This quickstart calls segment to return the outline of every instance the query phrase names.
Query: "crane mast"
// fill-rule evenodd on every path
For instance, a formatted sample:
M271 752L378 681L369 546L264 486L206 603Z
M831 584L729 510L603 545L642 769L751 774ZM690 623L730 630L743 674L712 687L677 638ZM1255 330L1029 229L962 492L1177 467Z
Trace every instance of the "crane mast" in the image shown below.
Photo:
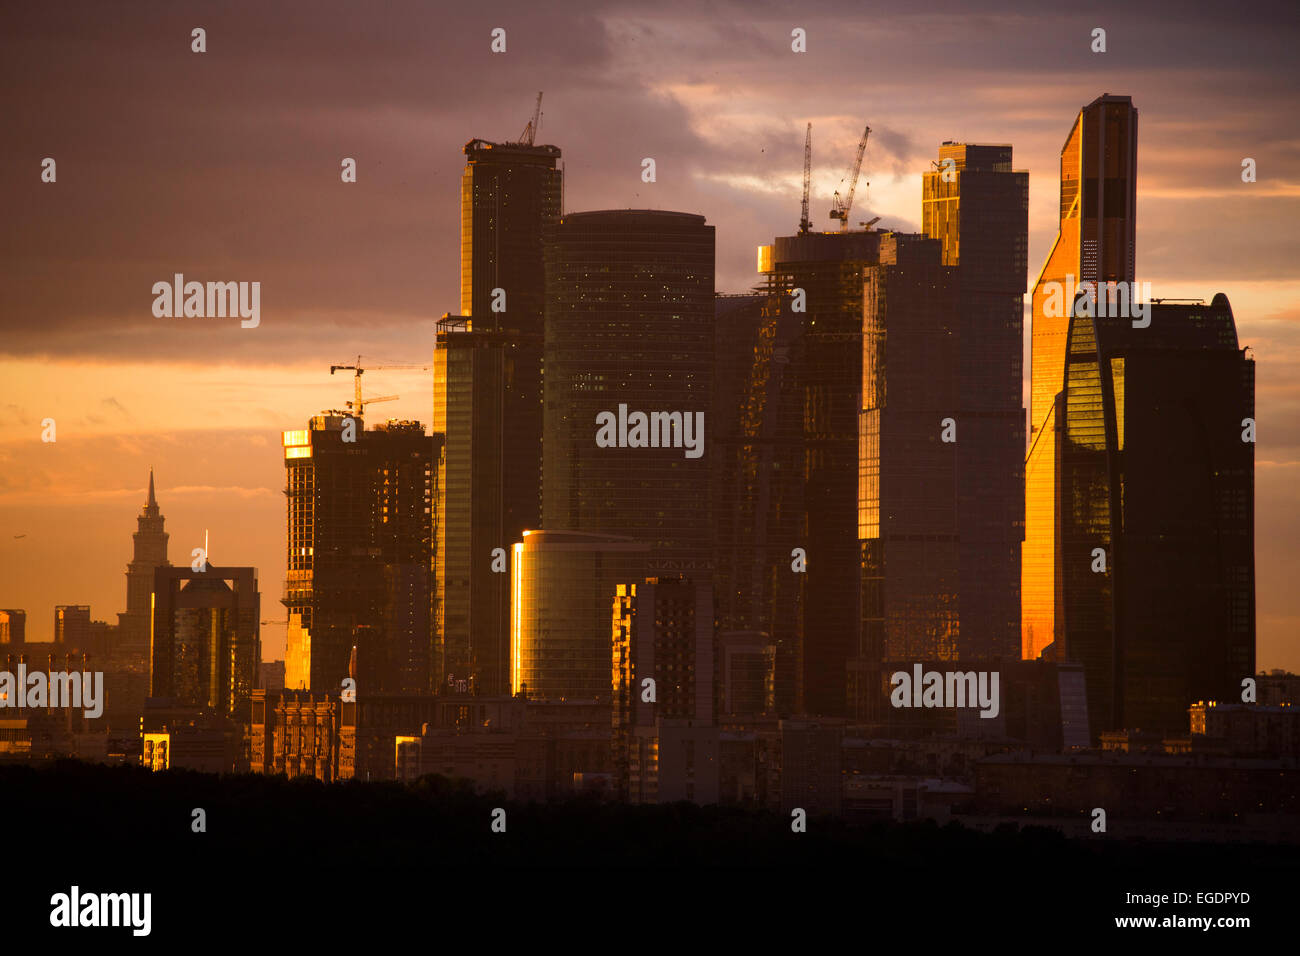
M845 178L849 179L849 186L846 198L842 200L838 190L834 193L832 209L829 214L832 219L839 220L841 231L846 230L848 226L849 213L851 209L864 156L871 129L868 124L864 130L858 146L855 161Z
M805 137L802 194L801 219L799 229L799 234L806 234L810 231L811 225L809 216L810 175L811 171L811 123L808 123Z
M345 403L353 415L364 416L365 405L380 402L396 400L400 397L396 395L378 397L369 399L362 399L362 375L367 368L374 370L385 369L429 370L429 366L413 365L382 365L362 366L361 361L362 356L358 355L356 365L330 365L330 375L340 370L354 370L354 386L355 394L354 401Z

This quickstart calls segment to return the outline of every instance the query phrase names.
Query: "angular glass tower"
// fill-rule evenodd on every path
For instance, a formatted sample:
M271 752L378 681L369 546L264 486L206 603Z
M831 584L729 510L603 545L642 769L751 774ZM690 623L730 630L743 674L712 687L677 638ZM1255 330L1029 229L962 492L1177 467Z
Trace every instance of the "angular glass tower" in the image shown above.
M1057 239L1033 287L1030 431L1025 467L1025 536L1022 554L1022 655L1036 659L1047 646L1062 636L1061 623L1056 616L1061 571L1057 546L1058 514L1055 487L1059 422L1056 398L1063 388L1069 308L1055 307L1065 298L1060 290L1086 282L1130 282L1134 281L1135 242L1137 114L1130 97L1105 94L1082 108L1061 150L1060 225Z

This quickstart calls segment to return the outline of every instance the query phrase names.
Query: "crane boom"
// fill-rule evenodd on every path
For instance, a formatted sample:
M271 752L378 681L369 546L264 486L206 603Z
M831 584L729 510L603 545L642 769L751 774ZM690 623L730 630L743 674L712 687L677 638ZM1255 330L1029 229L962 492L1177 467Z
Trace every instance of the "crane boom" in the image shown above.
M841 200L839 191L835 191L830 218L839 220L841 230L847 229L849 216L865 152L871 129L868 124L865 128L858 146L854 164L846 175L849 180L849 188L845 199Z
M519 143L531 146L535 144L535 140L540 124L540 110L542 98L542 92L538 92L534 114L521 135Z
M355 396L354 401L345 404L357 415L364 415L364 406L375 402L395 400L400 397L395 395L369 399L363 399L362 394L361 376L367 368L373 370L395 370L399 369L412 370L428 370L431 366L423 365L396 365L362 366L361 361L362 357L358 354L356 364L350 365L330 365L330 375L340 370L354 370L354 380Z
M811 168L811 123L808 123L805 137L801 216L799 234L809 233L811 226L809 215L810 176Z

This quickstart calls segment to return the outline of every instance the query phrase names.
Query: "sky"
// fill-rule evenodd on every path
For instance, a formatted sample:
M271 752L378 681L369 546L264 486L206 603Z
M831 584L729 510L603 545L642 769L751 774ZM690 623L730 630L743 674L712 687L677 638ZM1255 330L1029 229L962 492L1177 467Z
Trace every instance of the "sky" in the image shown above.
M27 608L29 640L50 640L54 604L91 604L93 617L113 622L125 605L125 569L152 465L176 564L210 536L210 562L258 567L263 620L280 621L285 515L279 433L351 398L352 380L330 364L429 364L436 318L459 307L459 180L468 139L517 139L545 91L539 139L564 150L565 210L636 207L702 212L717 229L717 290L743 292L755 282L755 246L798 228L804 125L813 123L812 222L820 230L865 123L873 129L851 218L906 232L920 228L920 177L944 140L1014 144L1016 167L1030 170L1029 282L1038 272L1056 234L1060 148L1079 108L1103 93L1131 95L1139 112L1137 279L1165 298L1227 296L1257 364L1256 539L1259 667L1300 668L1300 392L1300 125L1294 57L1300 22L1295 4L962 2L522 3L53 3L0 9L0 607ZM154 317L152 286L178 273L199 281L260 281L261 325L245 330L237 319ZM366 375L367 394L402 396L376 408L385 416L430 420L430 372L374 370ZM263 626L264 657L283 656L284 626ZM356 159L356 183L340 181L343 158ZM793 28L806 30L807 53L791 52ZM641 181L643 158L655 158L657 182ZM1256 160L1257 182L1242 183L1241 162ZM506 30L506 52L493 54L491 31ZM191 51L193 29L206 30L206 53ZM44 419L56 420L56 442L40 441ZM56 182L41 182L44 158L55 159ZM1106 52L1091 52L1096 27L1106 30Z

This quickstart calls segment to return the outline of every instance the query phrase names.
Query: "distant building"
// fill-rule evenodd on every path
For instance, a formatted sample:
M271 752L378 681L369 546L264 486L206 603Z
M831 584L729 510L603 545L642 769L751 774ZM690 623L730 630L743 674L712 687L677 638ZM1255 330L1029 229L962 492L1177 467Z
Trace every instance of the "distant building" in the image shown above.
M0 644L21 644L25 642L26 611L21 609L0 609Z
M155 572L151 681L151 697L177 700L183 705L206 709L223 718L247 719L250 696L256 684L261 654L259 621L260 602L255 569L248 567L219 567L209 564L203 572L188 568L159 567Z
M248 763L245 755L242 723L231 720L207 706L172 697L150 697L145 703L140 723L142 750L137 750L143 767L157 771L180 768L209 773L243 773L248 771Z
M668 799L696 799L697 793L711 803L717 800L717 727L709 734L702 729L713 725L714 666L712 591L708 583L666 576L618 586L613 605L613 653L612 722L614 758L618 793L629 802L640 803ZM713 748L706 764L698 767L702 774L711 771L711 785L703 775L696 781L695 744L706 746L709 739ZM663 777L666 768L672 768L672 778ZM667 725L671 725L668 739L663 736Z
M283 690L285 686L285 663L282 659L275 661L263 661L259 663L257 687L266 690Z
M975 794L957 820L984 829L1006 822L1058 827L1075 836L1090 836L1096 808L1107 809L1107 840L1143 837L1192 841L1223 840L1241 844L1255 840L1300 843L1300 766L1294 758L1263 759L1196 754L1165 755L1146 753L1100 752L1072 755L1020 752L988 756L974 765Z
M771 798L779 795L779 808L787 814L794 808L803 808L810 817L822 814L839 815L842 804L842 760L841 747L844 730L843 721L782 720L768 755L768 772L775 775L780 784L768 790Z
M114 650L114 658L120 658L124 665L147 661L150 653L150 638L152 619L151 600L157 567L171 567L167 556L169 536L164 529L165 519L160 510L155 493L154 472L150 469L147 500L137 519L138 527L133 536L133 557L127 568L127 590L126 611L118 614L117 646ZM142 708L143 698L135 703Z
M1244 704L1228 704L1200 701L1189 707L1191 737L1203 736L1208 741L1219 742L1224 753L1243 756L1300 758L1300 707L1287 705L1275 706Z
M316 694L309 691L255 689L252 694L248 749L251 772L263 774L285 774L290 777L309 776L327 783L339 779L339 735L340 703L338 694Z
M719 709L722 714L755 716L775 713L776 646L767 633L756 631L732 631L719 634L716 653L717 665L717 679L720 691Z
M1278 669L1273 669L1267 674L1260 673L1256 676L1257 686L1257 702L1262 705L1273 706L1286 704L1300 706L1300 676Z
M358 696L357 702L342 701L337 694L315 695L309 692L256 690L253 697L248 743L252 772L316 777L326 782L345 779L410 781L428 774L471 780L479 790L502 790L517 799L542 801L573 792L584 780L610 774L609 705L586 701L525 701L520 697L450 694L436 696Z
M83 649L89 643L91 623L89 605L57 605L54 611L54 632L53 643L66 645L70 648Z

